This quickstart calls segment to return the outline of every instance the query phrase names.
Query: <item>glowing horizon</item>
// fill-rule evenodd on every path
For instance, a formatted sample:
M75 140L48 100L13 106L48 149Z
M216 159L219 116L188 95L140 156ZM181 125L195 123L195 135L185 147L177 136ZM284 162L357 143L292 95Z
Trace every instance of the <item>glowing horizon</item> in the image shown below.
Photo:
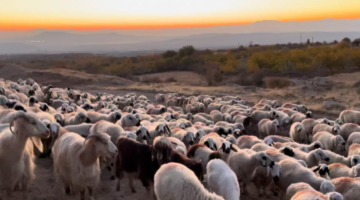
M130 1L112 0L61 0L29 0L25 1L21 0L11 0L13 1L2 2L0 9L0 30L11 30L56 29L91 30L114 29L148 29L181 28L202 27L228 25L247 24L259 21L269 20L286 21L304 21L317 20L329 18L338 19L353 19L360 18L360 1L356 0L295 0L291 1L285 0L255 0L251 1L239 0L185 0L173 2L162 0L134 0Z

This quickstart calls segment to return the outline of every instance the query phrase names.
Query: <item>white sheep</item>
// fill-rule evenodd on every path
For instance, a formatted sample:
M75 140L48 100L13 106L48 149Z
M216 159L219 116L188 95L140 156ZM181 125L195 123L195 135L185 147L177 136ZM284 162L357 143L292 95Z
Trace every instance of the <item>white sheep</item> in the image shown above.
M352 133L356 132L360 132L360 126L356 124L352 123L347 123L343 125L340 128L340 134L345 140L349 140L348 139Z
M180 140L185 144L188 149L189 147L189 146L194 144L194 136L193 132L187 131L183 129L179 128L177 128L172 130L171 131L171 136L176 138Z
M348 157L352 156L356 156L356 155L360 156L360 144L354 143L350 145L349 148L348 153Z
M119 125L124 128L124 127L139 126L140 126L140 120L132 114L125 114L127 115L123 115L119 121L116 123Z
M237 146L241 149L249 149L254 145L258 143L264 143L270 146L274 144L273 140L270 138L266 138L268 139L262 140L254 136L245 135L240 137L237 140Z
M360 111L350 110L345 110L340 113L339 117L342 121L344 123L353 123L359 125L360 125Z
M334 185L329 181L323 178L317 177L312 170L305 167L300 164L300 163L293 159L285 159L279 162L281 166L282 171L281 176L280 176L278 181L274 182L281 190L285 192L290 185L294 183L297 183L302 182L307 183L316 190L321 192L324 194L334 191Z
M1 164L0 169L0 174L2 186L4 187L8 196L11 196L12 190L16 187L21 187L23 191L27 190L28 183L34 178L34 167L35 169L33 146L34 144L41 153L43 148L40 138L45 138L49 137L49 130L34 114L18 111L6 129L4 127L0 133L0 160Z
M206 179L208 186L209 190L216 193L218 195L223 197L227 200L239 200L240 196L240 190L236 175L235 174L229 167L225 162L219 159L215 159L210 161L207 165L207 175Z
M262 119L258 124L258 129L260 136L263 136L276 135L277 131L278 126L279 128L279 123L277 119L272 120L268 119Z
M324 161L322 162L328 165L335 163L341 163L347 165L349 167L356 166L354 165L360 164L360 156L358 155L347 157L342 156L331 151L327 150L322 150L329 156L330 160L328 161Z
M339 135L337 135L335 136L330 133L325 131L323 131L316 133L313 137L313 141L318 141L323 145L325 149L332 151L336 153L342 153L346 151L345 146L346 144L344 139Z
M359 191L360 185L360 180L356 178L342 177L341 178L337 178L332 180L332 181L335 186L335 191L336 191L342 195L345 200L358 200L360 196L360 189Z
M109 135L102 133L93 133L88 136L86 140L82 137L75 133L69 132L61 136L55 143L52 150L54 163L54 171L57 177L64 187L66 194L70 194L70 192L80 192L80 198L81 200L85 199L85 190L88 188L90 199L94 200L94 190L100 180L100 173L99 158L100 156L108 158L116 157L117 152L117 148L111 141Z
M194 144L196 145L192 145L187 153L187 157L190 158L197 160L200 160L203 170L204 174L206 174L206 167L209 161L216 158L220 159L221 157L221 151L214 151L205 145L201 144Z
M294 183L292 184L286 189L285 200L291 200L294 195L299 192L304 191L315 191L315 192L317 191L308 184L309 183L300 182L298 183Z
M297 122L301 122L306 119L311 118L313 117L313 113L311 111L307 111L306 114L300 113L299 112L295 113L292 116L291 114L290 120L292 123Z
M317 132L326 131L333 134L334 135L339 135L340 133L340 126L336 124L334 126L330 126L326 124L318 124L313 128L313 132L312 135L315 135Z
M302 124L303 123L296 122L292 124L290 128L290 132L289 134L292 140L299 143L308 143L309 140L305 130Z
M269 169L273 167L274 165L274 161L264 152L257 152L250 150L239 150L239 151L231 155L228 159L228 164L230 168L234 171L242 187L241 190L242 193L246 193L246 185L250 183L251 183L254 178L255 174L255 169L258 167L268 167Z
M187 149L185 145L182 141L175 137L166 137L166 139L170 140L170 142L173 148L184 155L187 155Z
M304 152L300 150L294 149L293 149L295 153L295 158L298 159L305 161L308 167L310 168L316 166L322 161L329 162L330 160L329 156L327 154L324 150L320 149L316 149L307 153Z
M154 184L155 193L158 199L159 200L188 200L192 199L201 200L224 200L224 198L217 195L206 190L194 173L189 169L183 165L176 163L169 163L161 166L159 170L155 173Z
M275 143L279 143L277 142L283 143L290 142L294 142L291 138L283 136L275 135L270 135L266 137L265 136L264 141L269 139L269 138Z
M87 115L91 122L94 123L98 122L99 121L104 120L112 123L116 123L122 117L121 112L117 111L115 111L108 114L102 114L95 112L88 112Z
M360 177L360 164L358 164L350 168L347 166L343 164L339 163L336 163L329 165L330 177L332 179L333 179L341 177Z
M66 114L64 115L65 119L64 120L64 124L65 126L70 125L74 125L84 123L89 123L91 122L87 115L88 114L86 114L82 112L77 112L79 113L76 113L72 114L74 113Z

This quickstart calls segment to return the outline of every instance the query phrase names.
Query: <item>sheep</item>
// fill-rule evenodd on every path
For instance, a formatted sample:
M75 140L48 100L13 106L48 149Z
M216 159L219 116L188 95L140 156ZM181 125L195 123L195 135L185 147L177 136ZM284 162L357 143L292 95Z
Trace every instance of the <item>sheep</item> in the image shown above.
M285 159L277 163L281 166L282 172L281 170L281 175L278 180L279 181L275 181L275 183L281 190L285 192L290 185L294 183L297 183L302 182L307 183L316 190L321 192L324 194L335 191L334 190L334 186L330 181L320 177L317 177L312 170L305 167L300 164L300 163L293 159Z
M278 148L285 146L291 146L289 147L297 148L303 151L303 149L304 149L308 150L303 152L307 152L317 149L324 149L324 146L318 141L316 141L308 145L296 143L296 142L277 143L275 143L275 147L280 147Z
M333 134L334 135L339 135L340 131L340 126L336 124L334 126L330 126L326 124L317 124L313 129L313 131L312 135L314 135L318 132L322 131L326 131Z
M258 143L264 143L270 146L271 145L274 143L272 139L271 138L265 139L267 140L262 140L254 136L245 135L240 137L237 140L237 146L241 149L249 149L254 145Z
M323 123L321 124L326 124L330 125L329 121L326 119L319 119L317 120L310 118L306 119L305 119L302 121L301 122L307 135L311 138L310 139L312 138L313 128L318 124Z
M64 120L64 124L65 126L69 125L73 125L80 124L85 122L86 123L91 123L91 121L88 117L87 114L83 113L84 112L80 112L76 114L75 115L70 113L71 114L64 115L65 119Z
M296 149L294 149L295 154L295 158L298 159L305 161L308 167L310 168L314 166L316 166L322 161L329 162L330 160L329 156L327 154L324 150L320 149L316 149L307 153L301 151Z
M342 121L344 123L353 123L359 125L360 125L360 119L359 121L360 115L360 111L350 110L345 110L340 113L339 117Z
M129 186L133 194L136 192L133 182L136 172L138 175L138 177L141 181L143 185L147 190L149 192L151 192L151 188L153 184L155 172L159 169L159 165L157 160L152 158L152 147L148 145L140 143L131 139L125 138L120 138L117 142L117 147L119 152L117 156L116 163L116 176L117 178L116 191L120 191L121 187L121 182L120 182L123 177L123 173L126 172L128 176L129 182Z
M306 119L311 118L313 118L313 113L311 111L307 111L306 114L301 113L297 112L299 113L294 113L294 114L290 116L290 120L292 123L297 122L301 122Z
M267 140L271 139L273 142L278 142L283 143L290 142L294 142L291 138L283 136L274 135L270 135L266 137L265 136L264 141Z
M124 127L139 126L140 126L140 120L133 115L131 114L127 114L123 116L122 116L120 120L116 123L119 125L124 128Z
M64 128L70 132L72 132L76 133L85 138L89 135L91 127L93 126L93 124L89 124L83 123L82 124L72 125L65 126Z
M99 182L100 178L99 156L110 158L115 157L117 153L117 148L111 141L109 135L102 133L92 133L85 139L76 133L68 132L61 136L55 143L52 149L54 164L54 171L57 177L64 187L66 195L71 193L69 192L80 192L80 199L85 200L85 190L88 188L90 199L94 200L93 191Z
M330 174L329 175L331 179L333 179L341 177L360 177L360 164L358 164L350 168L347 166L343 164L339 163L336 163L329 165Z
M332 164L333 163L340 163L344 164L349 167L356 166L354 165L360 164L360 156L358 155L348 157L344 157L331 151L327 150L322 150L329 156L330 160L328 161L322 162L328 165Z
M157 195L158 200L187 200L191 199L202 200L224 200L224 198L208 191L204 187L191 170L180 164L174 163L169 163L161 166L159 170L155 174L154 186L156 197Z
M252 111L251 117L251 121L252 119L253 124L257 124L263 119L268 119L272 120L279 117L278 116L278 115L276 111L261 111L257 110L253 112Z
M272 168L274 165L274 161L272 161L270 157L264 152L256 152L249 150L241 150L236 153L232 154L228 159L228 164L230 168L234 171L237 177L239 182L242 183L242 187L241 191L242 193L246 193L246 184L249 184L254 179L255 173L255 169L258 167L265 167Z
M265 136L274 135L277 133L277 128L279 127L279 123L277 119L272 120L266 119L262 119L258 124L258 129L260 136L267 135Z
M335 191L341 194L345 200L358 200L360 195L360 191L359 189L360 185L360 181L358 179L346 177L340 177L342 178L337 178L332 180L333 183L335 187Z
M287 108L297 108L299 112L304 113L306 113L308 110L306 106L305 105L295 104L289 103L285 103L280 107Z
M166 137L166 139L170 140L170 142L173 148L184 155L187 155L187 148L183 142L177 138L173 137Z
M118 111L114 111L107 115L106 114L102 114L95 112L88 112L87 115L91 122L94 123L98 122L102 120L109 121L107 122L116 123L119 119L120 121L121 116L122 116L120 112Z
M332 151L336 153L341 153L345 151L346 150L345 147L346 144L344 139L339 135L335 136L330 133L325 131L323 131L316 133L313 137L313 141L318 141L323 145L325 149Z
M163 107L159 107L149 108L146 112L146 114L154 114L159 115L164 113L167 112L167 108L162 106Z
M318 192L315 189L311 187L308 183L300 182L298 183L294 183L289 186L286 190L285 200L291 200L294 195L299 192L304 191L311 191Z
M6 190L7 196L11 197L12 190L16 187L21 187L23 191L26 191L29 182L34 179L34 167L35 169L34 159L33 144L42 153L43 147L40 139L49 137L49 130L34 114L18 111L10 123L7 128L3 128L0 133L0 162L1 160L0 174L2 186Z
M207 178L206 178L209 190L214 192L218 195L223 197L227 200L239 200L240 196L240 190L236 175L235 174L229 167L225 162L219 159L215 159L210 161L207 165Z
M352 133L356 132L360 132L360 126L356 124L352 123L345 123L347 124L343 124L340 128L340 134L344 139L344 140L348 141L348 139L352 134Z
M307 135L303 126L302 123L296 122L292 124L290 128L290 132L289 134L292 140L299 143L308 143L309 139L308 140L308 135Z
M353 156L360 155L360 144L354 143L349 146L348 157Z
M271 100L263 99L259 101L259 103L264 104L266 104L272 106L273 108L277 108L279 106L278 101L274 100Z
M360 144L360 132L354 132L352 133L351 133L347 140L347 145L349 146L355 143L358 144Z

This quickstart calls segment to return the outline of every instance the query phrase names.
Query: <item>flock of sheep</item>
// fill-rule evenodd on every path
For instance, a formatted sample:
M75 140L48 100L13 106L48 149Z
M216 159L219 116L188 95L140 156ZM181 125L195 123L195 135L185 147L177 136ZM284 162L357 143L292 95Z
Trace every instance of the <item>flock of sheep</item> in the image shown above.
M90 94L71 88L56 88L38 84L33 79L20 80L16 82L0 79L0 184L7 194L3 197L11 197L13 191L22 190L25 196L29 182L34 179L34 158L53 160L54 172L67 195L80 194L80 199L84 200L86 191L90 199L94 200L94 190L100 180L101 170L110 170L112 180L118 179L113 188L120 192L122 179L127 175L131 191L135 193L134 179L139 179L152 197L159 200L240 200L240 193L247 194L249 184L255 184L259 196L269 195L278 195L280 200L359 200L360 194L360 165L360 111L344 110L336 120L324 119L314 119L312 114L305 105L286 103L279 105L277 101L262 100L254 106L248 106L246 101L234 96L217 97L206 95L184 97L174 93L156 94L156 102L149 101L147 97L132 93L122 96L107 94Z

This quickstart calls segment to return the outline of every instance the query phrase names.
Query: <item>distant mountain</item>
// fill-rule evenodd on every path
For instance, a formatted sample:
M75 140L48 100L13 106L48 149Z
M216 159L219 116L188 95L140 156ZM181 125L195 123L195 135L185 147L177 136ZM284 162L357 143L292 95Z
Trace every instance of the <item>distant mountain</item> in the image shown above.
M8 32L0 32L0 54L29 53L37 53L41 52L52 53L72 52L99 53L141 51L161 51L169 49L178 49L185 45L192 45L196 48L224 48L235 47L239 45L247 45L250 43L264 45L280 43L295 43L304 42L308 39L321 42L325 41L329 42L347 37L351 39L360 38L360 19L348 20L342 20L327 19L323 20L298 22L261 21L246 25L222 26L199 28L173 29L145 30L112 30L90 31L81 31L67 30L49 31L41 29L23 32L16 32L12 35Z

